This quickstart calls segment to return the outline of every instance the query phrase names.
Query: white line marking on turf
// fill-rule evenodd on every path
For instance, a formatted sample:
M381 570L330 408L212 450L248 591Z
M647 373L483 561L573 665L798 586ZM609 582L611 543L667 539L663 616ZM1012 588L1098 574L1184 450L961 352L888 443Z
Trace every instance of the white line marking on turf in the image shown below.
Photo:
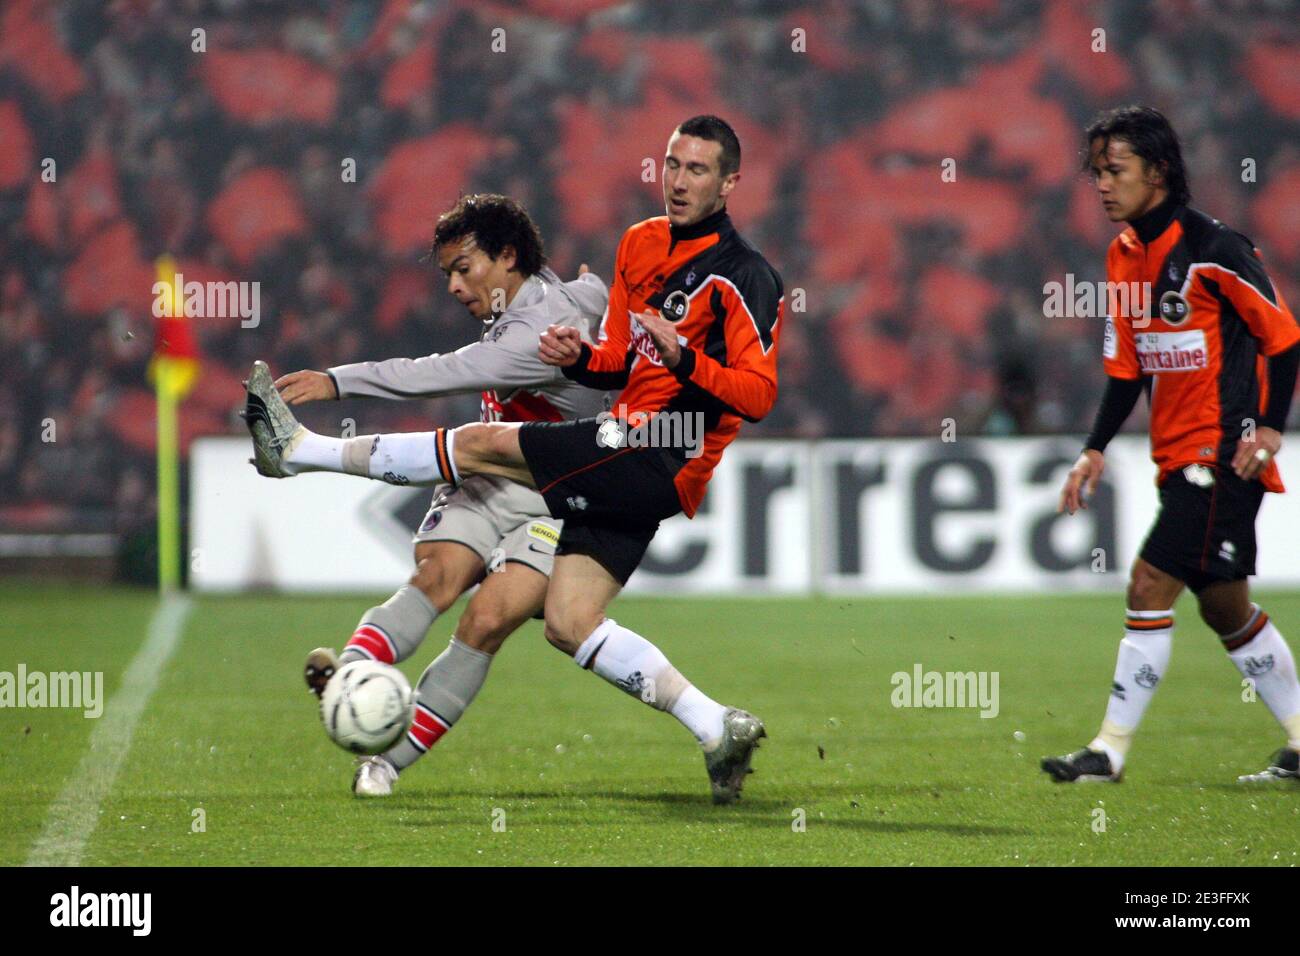
M25 866L77 866L86 846L99 821L101 803L110 791L119 770L129 750L134 729L157 685L160 673L177 646L191 605L190 599L182 594L163 598L149 624L147 638L127 667L120 686L91 731L88 749L77 768L51 806L45 828L30 852Z

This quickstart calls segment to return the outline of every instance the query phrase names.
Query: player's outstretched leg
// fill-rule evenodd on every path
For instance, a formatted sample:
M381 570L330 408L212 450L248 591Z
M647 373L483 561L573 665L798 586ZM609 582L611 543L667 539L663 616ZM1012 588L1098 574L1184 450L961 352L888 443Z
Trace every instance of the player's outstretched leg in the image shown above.
M750 772L753 753L766 733L762 720L743 710L724 706L708 697L685 678L653 643L604 615L604 609L622 587L603 566L585 554L559 555L546 600L546 637L553 645L574 657L575 662L655 709L670 713L692 732L703 749L714 802L725 805L739 799L745 776Z
M1167 668L1171 656L1174 621L1173 603L1182 587L1181 582L1139 559L1135 565L1130 585L1125 634L1118 652L1111 693L1100 732L1088 746L1070 754L1042 759L1041 768L1057 782L1119 782L1122 778L1126 756L1140 722ZM1155 606L1164 608L1135 610L1134 607L1149 608Z
M1300 781L1300 689L1294 657L1286 641L1269 617L1257 604L1249 602L1246 581L1213 583L1198 594L1203 618L1219 635L1230 658L1244 678L1252 682L1256 693L1282 727L1287 737L1287 745L1277 752L1262 772L1239 776L1239 782L1261 782ZM1247 620L1243 626L1233 628L1244 616Z
M424 486L443 483L437 457L436 431L359 436L352 438L335 438L314 433L298 421L275 387L267 363L256 361L246 383L246 404L243 415L252 436L254 456L251 460L261 475L274 478L285 478L309 472L325 472L355 475L394 484Z
M358 796L385 796L390 794L398 775L422 756L459 720L485 682L491 661L509 634L542 609L548 578L535 569L511 561L499 572L490 574L466 607L447 649L427 667L416 687L415 716L406 736L382 755L370 759L359 767L352 787Z

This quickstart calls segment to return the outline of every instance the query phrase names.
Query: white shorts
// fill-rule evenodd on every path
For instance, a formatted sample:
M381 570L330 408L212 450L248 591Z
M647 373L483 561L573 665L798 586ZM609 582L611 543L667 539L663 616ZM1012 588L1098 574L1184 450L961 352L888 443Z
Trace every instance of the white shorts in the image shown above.
M536 491L504 478L476 475L468 478L459 487L439 486L436 490L431 505L414 537L414 542L450 541L464 544L478 554L490 571L510 561L524 564L550 577L562 522L551 517L542 496Z

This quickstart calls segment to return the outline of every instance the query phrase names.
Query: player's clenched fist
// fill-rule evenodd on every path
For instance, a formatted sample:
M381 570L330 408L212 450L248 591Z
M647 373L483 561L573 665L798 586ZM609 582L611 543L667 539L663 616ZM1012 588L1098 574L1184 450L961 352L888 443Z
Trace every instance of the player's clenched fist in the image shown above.
M333 400L339 398L333 379L326 373L309 370L301 370L281 377L273 383L287 404L295 405L318 400Z
M549 365L563 367L573 365L580 357L582 341L579 330L573 327L551 325L539 336L539 356L543 362Z
M1058 512L1067 511L1071 514L1082 508L1087 509L1087 501L1095 492L1104 469L1104 459L1102 453L1093 449L1085 449L1076 461L1068 475L1060 497ZM1086 489L1086 498L1080 493Z

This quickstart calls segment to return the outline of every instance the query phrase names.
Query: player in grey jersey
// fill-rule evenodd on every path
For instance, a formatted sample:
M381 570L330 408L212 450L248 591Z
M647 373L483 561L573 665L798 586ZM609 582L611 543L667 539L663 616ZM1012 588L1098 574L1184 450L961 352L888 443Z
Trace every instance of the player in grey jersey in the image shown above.
M480 340L451 353L359 363L286 375L273 383L265 363L257 363L248 384L248 423L255 436L255 463L263 476L286 477L315 470L347 473L403 484L435 484L441 479L426 465L425 435L371 435L339 440L297 428L276 455L265 454L272 418L290 417L283 404L363 396L406 400L481 391L483 421L560 420L594 416L604 408L604 394L576 385L538 357L538 336L552 324L576 327L589 343L607 304L608 291L599 278L587 272L565 284L545 265L541 236L525 210L513 200L499 195L470 195L439 218L433 248L451 293L484 325ZM417 684L414 722L406 736L383 755L361 763L352 784L357 795L389 795L397 774L425 753L459 718L484 683L492 657L512 631L542 610L560 529L538 492L500 477L474 477L453 490L439 489L415 536L415 573L386 603L366 611L341 655L321 647L308 656L307 683L318 695L339 665L366 657L392 664L412 656L436 618L473 585L482 583L462 615L447 649L427 668Z

